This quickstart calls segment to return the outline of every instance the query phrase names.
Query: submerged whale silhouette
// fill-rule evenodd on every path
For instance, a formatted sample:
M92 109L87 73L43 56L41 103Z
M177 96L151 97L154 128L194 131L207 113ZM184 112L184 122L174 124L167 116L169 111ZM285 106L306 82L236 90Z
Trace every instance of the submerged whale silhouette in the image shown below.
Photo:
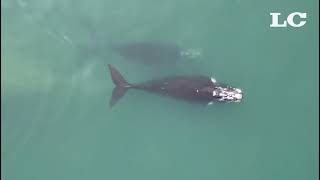
M123 57L128 60L132 59L133 60L139 61L143 63L150 64L167 63L171 63L176 61L182 58L182 57L191 58L195 58L201 55L201 51L196 49L189 49L183 50L176 45L174 44L166 44L146 42L139 42L137 43L129 43L125 44L111 45L111 49L116 52Z
M110 64L108 65L113 83L115 84L110 101L110 107L114 106L119 99L125 94L128 89L134 89L141 90L163 95L192 102L204 103L210 105L214 102L240 102L242 98L242 92L240 89L231 87L226 85L218 84L215 79L209 77L201 76L184 76L168 77L163 79L153 80L138 84L132 84L127 82L123 77L118 70L117 70Z

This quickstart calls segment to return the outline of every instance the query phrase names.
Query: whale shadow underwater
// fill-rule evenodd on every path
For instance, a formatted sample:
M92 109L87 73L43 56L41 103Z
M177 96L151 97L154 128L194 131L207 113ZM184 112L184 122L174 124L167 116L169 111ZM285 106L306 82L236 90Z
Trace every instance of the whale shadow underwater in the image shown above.
M228 85L219 83L212 77L200 76L177 76L167 77L160 79L152 80L141 83L134 84L127 82L127 81L116 68L109 64L108 63L108 67L110 72L111 78L115 86L113 90L111 98L109 104L110 108L114 106L125 93L130 89L140 90L169 97L186 101L194 103L210 105L216 102L239 102L242 100L243 94L241 90L237 88L232 87Z
M135 43L130 43L114 44L110 45L110 49L114 52L121 56L128 61L132 61L148 65L157 64L155 65L164 64L168 64L175 63L180 60L184 59L188 59L197 58L202 55L201 49L181 49L178 45L171 43L166 43L144 42L133 42Z
M157 67L157 65L164 65L173 64L184 59L196 59L202 56L202 48L189 48L181 47L174 42L163 42L139 40L137 41L130 41L114 40L114 35L103 30L102 22L99 20L95 20L87 16L83 16L74 24L80 28L81 38L74 39L66 35L65 33L54 30L54 35L62 40L67 44L71 46L74 50L77 61L80 65L84 65L94 59L103 63L115 63L109 59L123 60L134 63L153 67ZM117 55L123 58L112 58L113 55Z

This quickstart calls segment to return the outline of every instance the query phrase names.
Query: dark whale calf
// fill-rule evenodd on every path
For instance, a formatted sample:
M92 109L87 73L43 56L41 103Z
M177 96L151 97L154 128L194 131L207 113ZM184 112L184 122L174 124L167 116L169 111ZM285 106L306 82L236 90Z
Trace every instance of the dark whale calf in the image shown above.
M128 60L132 59L133 60L147 64L170 63L174 62L182 58L183 57L194 58L200 55L201 54L200 50L195 49L191 49L183 50L176 45L174 44L166 44L146 42L140 42L136 43L131 43L115 45L111 45L111 49L116 52L123 57Z
M218 84L213 78L202 76L184 76L170 77L162 79L149 81L139 84L132 84L127 82L119 72L113 66L109 64L109 68L112 80L116 87L114 88L110 102L110 107L112 107L125 93L128 89L134 89L146 91L176 98L193 102L204 103L209 105L216 101L217 102L240 102L242 98L242 90L225 85Z

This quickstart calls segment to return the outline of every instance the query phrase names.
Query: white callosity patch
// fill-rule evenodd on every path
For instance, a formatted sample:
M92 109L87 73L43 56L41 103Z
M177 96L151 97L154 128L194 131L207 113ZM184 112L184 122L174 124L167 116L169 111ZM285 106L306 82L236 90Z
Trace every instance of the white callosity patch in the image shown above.
M213 104L212 100L211 103L210 101L207 105L209 106Z
M236 94L235 97L236 98L239 100L242 99L242 94Z
M213 82L215 84L217 82L215 78L211 77L212 84Z
M238 92L238 93L242 93L242 90L237 88L234 90Z
M217 92L216 91L212 91L212 95L215 96L217 95Z
M202 49L198 48L196 49L189 49L181 51L180 54L181 56L185 56L189 58L196 58L202 55Z
M242 98L242 91L240 89L234 88L225 88L220 87L216 88L219 90L218 96L221 97L217 100L222 101L227 101L240 102L240 101Z

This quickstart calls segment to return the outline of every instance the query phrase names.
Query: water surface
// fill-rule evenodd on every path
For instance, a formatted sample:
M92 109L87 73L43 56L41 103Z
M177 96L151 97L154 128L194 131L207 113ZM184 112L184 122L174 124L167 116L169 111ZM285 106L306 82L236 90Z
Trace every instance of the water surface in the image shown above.
M2 178L8 180L32 179L37 180L78 179L131 179L144 180L157 179L192 180L196 179L245 180L315 180L318 176L318 91L318 30L318 1L313 0L299 1L295 0L269 1L232 0L228 1L191 1L165 0L159 1L137 0L115 0L101 1L67 0L63 1L43 0L1 0L1 130L1 164ZM117 67L130 82L139 82L168 75L197 73L203 75L213 76L219 81L228 83L244 90L244 100L239 104L217 104L207 107L191 104L137 91L129 91L113 109L109 109L108 103L113 87L107 68L108 62ZM125 60L105 48L109 42L135 42L133 41L174 43L185 48L201 48L203 52L200 58L177 62L171 66L147 66ZM289 28L273 29L269 27L271 19L269 12L277 11L287 14L298 10L308 12L307 24L301 28Z

